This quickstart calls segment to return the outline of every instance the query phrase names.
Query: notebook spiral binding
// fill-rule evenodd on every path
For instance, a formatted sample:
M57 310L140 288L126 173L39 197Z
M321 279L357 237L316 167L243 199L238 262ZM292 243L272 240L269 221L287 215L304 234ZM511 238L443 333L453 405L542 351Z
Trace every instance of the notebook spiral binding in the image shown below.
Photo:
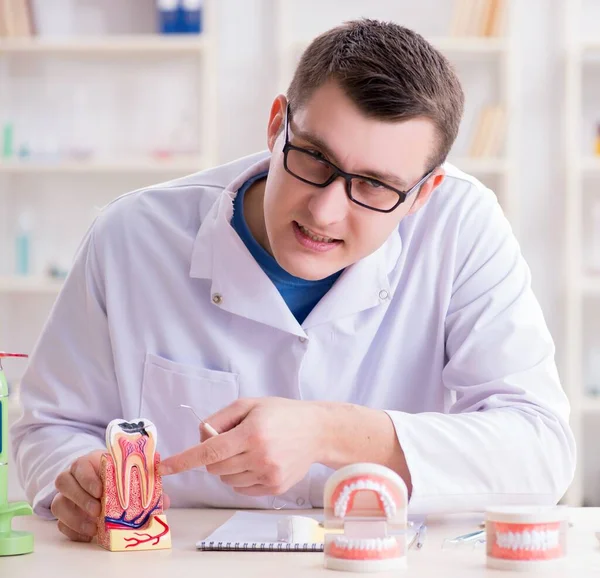
M303 552L322 552L324 548L323 543L298 543L294 544L281 542L281 543L236 542L235 542L203 542L197 546L197 550L212 551L284 551L288 552L292 551Z

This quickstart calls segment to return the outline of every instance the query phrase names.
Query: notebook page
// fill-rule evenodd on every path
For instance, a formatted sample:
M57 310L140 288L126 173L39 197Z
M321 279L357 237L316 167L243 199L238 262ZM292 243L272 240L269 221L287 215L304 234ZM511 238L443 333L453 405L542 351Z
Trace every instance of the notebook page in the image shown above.
M290 515L288 514L269 514L257 512L237 511L231 518L206 538L195 543L197 548L204 548L210 544L215 550L228 545L236 545L236 549L274 549L281 548L285 543L277 540L277 525L279 520ZM409 530L407 538L409 543L415 536L419 524ZM322 522L324 518L322 513L306 516ZM303 546L307 543L303 541L292 546ZM316 544L322 549L323 543L321 542Z
M226 522L205 539L198 542L197 546L202 543L215 542L220 542L225 543L229 542L250 543L272 543L277 544L277 526L278 520L287 516L282 514L269 514L253 512L238 511ZM322 515L307 516L322 522L323 516Z

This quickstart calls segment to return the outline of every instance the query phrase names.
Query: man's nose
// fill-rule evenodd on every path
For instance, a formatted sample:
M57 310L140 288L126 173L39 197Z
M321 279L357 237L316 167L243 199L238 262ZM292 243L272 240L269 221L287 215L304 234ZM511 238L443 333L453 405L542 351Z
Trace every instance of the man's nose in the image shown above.
M315 225L326 227L330 225L344 220L347 215L349 208L350 200L347 195L346 188L346 182L343 178L339 177L329 185L323 188L315 188L314 192L311 197L308 207Z

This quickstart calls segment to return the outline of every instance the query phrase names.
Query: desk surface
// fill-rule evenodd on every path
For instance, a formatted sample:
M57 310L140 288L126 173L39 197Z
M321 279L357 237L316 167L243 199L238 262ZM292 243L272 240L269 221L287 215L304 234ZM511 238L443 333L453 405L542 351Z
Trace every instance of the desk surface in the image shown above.
M323 568L323 553L202 552L195 549L195 542L206 537L233 514L233 510L167 510L167 517L172 529L173 550L115 553L106 551L95 544L71 543L59 533L54 522L45 521L36 517L18 518L13 522L14 529L30 530L35 533L35 552L28 555L0 558L0 573L1 577L38 578L49 574L64 577L107 578L113 576L137 576L144 578L151 576L199 576L209 578L225 578L233 576L269 578L276 575L291 578L320 575L339 576ZM427 536L422 550L409 550L407 570L374 574L374 576L405 576L463 578L497 575L506 577L506 572L488 570L485 566L485 550L463 547L458 550L441 549L444 539L472 531L481 519L470 516L454 516L449 518L429 519ZM568 541L569 555L565 570L544 571L544 577L553 576L585 578L600 575L600 547L594 533L600 527L600 508L581 508L571 510L572 527L569 531Z

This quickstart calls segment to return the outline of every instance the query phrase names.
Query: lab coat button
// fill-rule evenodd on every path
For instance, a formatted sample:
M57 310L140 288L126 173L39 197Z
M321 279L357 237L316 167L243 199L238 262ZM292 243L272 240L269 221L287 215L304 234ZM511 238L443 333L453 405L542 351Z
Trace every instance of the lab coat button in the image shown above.
M212 296L212 300L216 305L220 305L222 303L223 299L222 295L218 293L214 293Z
M296 500L296 504L299 506L303 506L305 504L305 500L303 498L299 498Z
M389 295L389 293L385 290L381 290L379 293L379 297L381 300L385 300L388 299Z
M304 343L308 340L305 337L301 336L300 335L299 340L302 343Z

